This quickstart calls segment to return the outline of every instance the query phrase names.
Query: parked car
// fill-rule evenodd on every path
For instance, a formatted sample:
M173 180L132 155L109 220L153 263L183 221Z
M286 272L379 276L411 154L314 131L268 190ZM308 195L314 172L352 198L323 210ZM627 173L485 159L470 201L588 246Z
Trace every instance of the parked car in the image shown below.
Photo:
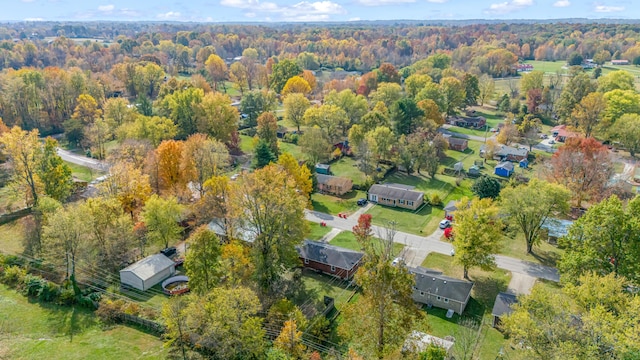
M439 224L439 228L441 229L445 229L451 226L451 221L446 219L443 219Z
M548 143L551 144L555 144L555 142L552 138L551 141L550 139Z
M404 263L404 259L400 257L395 258L392 262L392 266L397 266Z
M177 250L175 247L169 247L161 250L159 252L168 257L171 257L176 254Z
M361 198L357 200L357 205L360 206L365 206L367 203L368 202L367 199L363 198Z

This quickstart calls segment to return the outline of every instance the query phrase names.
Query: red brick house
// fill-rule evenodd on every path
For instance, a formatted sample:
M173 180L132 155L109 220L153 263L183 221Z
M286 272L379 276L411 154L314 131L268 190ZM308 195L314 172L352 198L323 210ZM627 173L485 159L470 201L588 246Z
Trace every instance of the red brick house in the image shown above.
M557 142L565 142L567 138L572 137L579 137L578 133L567 130L567 129L566 125L559 125L551 129L551 133Z
M348 178L333 176L332 175L316 174L317 184L317 188L318 192L341 196L351 191L352 189L352 180Z
M468 141L465 139L456 138L452 137L448 137L448 139L449 149L454 150L461 151L465 151L468 147Z
M357 270L364 254L360 252L353 250L330 245L326 243L308 240L305 240L303 244L296 247L296 249L304 267L312 269L345 280L351 279Z

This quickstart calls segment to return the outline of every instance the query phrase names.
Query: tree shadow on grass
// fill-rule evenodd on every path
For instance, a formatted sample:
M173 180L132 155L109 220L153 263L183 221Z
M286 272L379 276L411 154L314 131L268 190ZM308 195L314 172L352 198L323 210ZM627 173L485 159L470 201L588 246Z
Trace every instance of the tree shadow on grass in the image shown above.
M474 283L475 282L473 291L474 295L473 297L484 310L488 310L492 309L495 299L499 292L507 291L509 278L501 278L489 276L478 276L473 278Z
M540 262L542 264L546 266L555 267L556 267L557 263L560 259L560 255L556 253L548 251L538 250L534 250L530 255Z

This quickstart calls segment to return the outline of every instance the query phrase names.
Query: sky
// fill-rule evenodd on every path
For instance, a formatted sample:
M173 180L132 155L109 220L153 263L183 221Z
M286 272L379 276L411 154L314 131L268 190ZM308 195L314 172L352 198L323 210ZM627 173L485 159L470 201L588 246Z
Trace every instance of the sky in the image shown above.
M14 20L41 21L85 21L102 20L135 21L253 22L334 21L383 20L411 19L420 20L503 19L604 18L640 19L640 5L636 0L412 0L136 0L1 0L0 21Z

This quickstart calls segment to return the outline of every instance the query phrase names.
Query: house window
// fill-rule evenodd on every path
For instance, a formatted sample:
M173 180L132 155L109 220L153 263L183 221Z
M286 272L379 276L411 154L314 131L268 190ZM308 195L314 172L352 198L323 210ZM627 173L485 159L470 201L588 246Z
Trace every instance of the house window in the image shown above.
M448 298L444 298L444 303L449 303L449 299Z
M407 205L409 206L413 206L414 205L413 201L407 201Z
M437 301L441 301L441 296L438 296L436 297Z
M425 296L425 293L422 291L420 291L420 296Z
M336 268L335 270L335 266L332 265L331 268L331 272L335 272Z
M404 204L405 201L401 199L399 201L400 204Z
M305 258L304 260L304 264L309 264L309 259Z

